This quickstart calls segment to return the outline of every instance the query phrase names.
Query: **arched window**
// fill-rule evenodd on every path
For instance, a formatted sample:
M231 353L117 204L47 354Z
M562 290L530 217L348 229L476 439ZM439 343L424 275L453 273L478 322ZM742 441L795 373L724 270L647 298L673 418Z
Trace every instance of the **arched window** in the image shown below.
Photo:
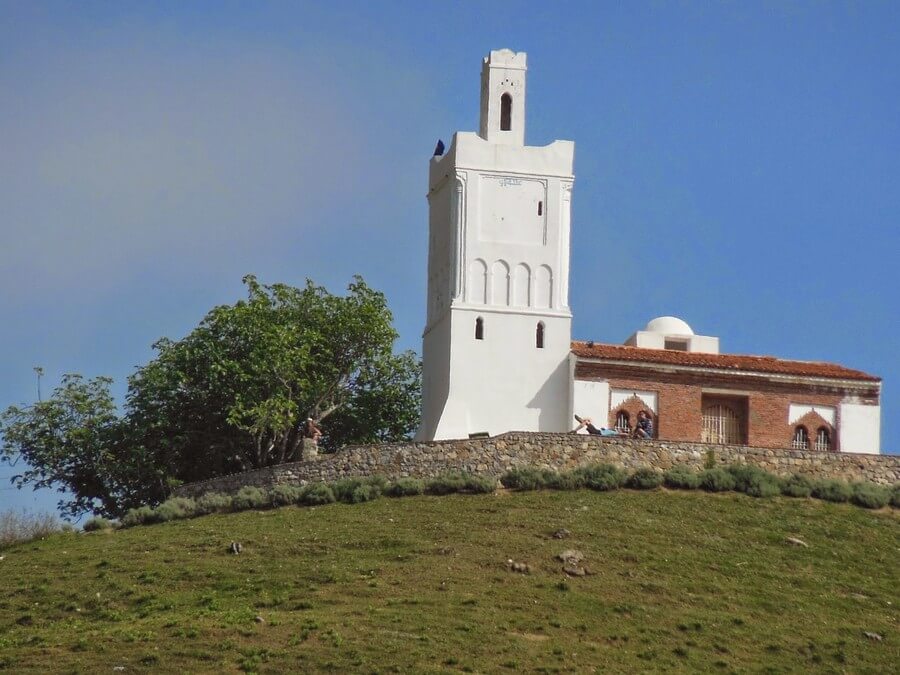
M820 427L817 432L815 447L816 451L831 452L831 440L829 430L825 427Z
M809 447L809 435L807 429L803 426L797 426L795 429L791 445L793 449L807 450Z
M507 131L511 130L511 118L512 98L510 94L504 93L501 98L500 130Z
M543 349L544 347L545 328L543 322L538 322L536 329L536 348Z
M482 317L477 317L475 324L475 340L484 340L484 322Z
M629 412L622 410L617 413L616 418L615 427L618 431L627 433L631 432L630 417Z

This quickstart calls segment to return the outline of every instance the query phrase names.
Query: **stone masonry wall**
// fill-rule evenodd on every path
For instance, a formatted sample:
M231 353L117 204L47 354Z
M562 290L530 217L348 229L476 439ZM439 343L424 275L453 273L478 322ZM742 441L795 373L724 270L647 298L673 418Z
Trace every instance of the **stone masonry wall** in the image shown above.
M864 480L882 484L900 483L900 456L808 452L796 450L713 445L685 442L657 441L641 441L570 434L511 432L493 438L428 442L348 446L333 454L184 485L176 489L176 495L192 497L211 491L232 493L247 485L269 488L277 484L297 484L379 474L391 479L402 477L429 478L450 470L497 476L516 466L535 466L557 470L568 470L587 463L607 462L633 469L649 465L663 471L679 463L702 469L709 450L714 450L716 462L753 464L776 474L802 473L814 478L838 478L850 481Z

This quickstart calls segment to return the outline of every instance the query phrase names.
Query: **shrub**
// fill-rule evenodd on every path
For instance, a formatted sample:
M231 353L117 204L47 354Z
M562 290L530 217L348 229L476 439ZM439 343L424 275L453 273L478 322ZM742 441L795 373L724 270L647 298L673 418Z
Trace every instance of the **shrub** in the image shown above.
M616 489L622 485L625 479L625 473L619 468L610 464L590 464L578 468L574 471L583 482L584 486L594 490L603 491Z
M324 483L316 483L304 486L301 492L300 499L301 503L312 506L334 503L336 498L331 487Z
M890 504L895 507L900 508L900 483L894 485L891 491Z
M716 457L714 449L709 449L706 453L704 465L704 469L711 469L716 468Z
M583 477L575 472L546 472L544 476L547 489L562 490L574 490L584 487L584 481Z
M819 481L814 484L812 492L813 497L827 501L834 502L848 502L852 495L852 490L848 484L842 481L833 479Z
M425 489L425 482L419 479L409 478L401 478L388 486L384 493L389 496L394 497L413 496L423 494Z
M464 474L463 487L463 491L478 494L489 494L495 492L497 488L497 479L491 476L485 475Z
M196 504L193 499L178 497L173 497L160 504L154 511L156 521L161 522L167 522L173 520L189 518L197 514L197 509Z
M700 475L700 487L709 492L720 492L734 489L735 485L735 480L731 473L720 467L704 470Z
M42 538L62 530L60 522L56 516L47 512L32 514L25 511L18 512L11 510L7 510L0 513L0 549L18 543L26 542Z
M240 511L268 507L271 503L269 495L265 490L258 487L252 486L243 486L232 499L232 507L234 511Z
M93 517L84 522L83 529L85 532L105 530L113 529L115 526L114 522L103 517Z
M425 490L427 494L442 495L464 492L479 493L490 493L496 490L496 479L489 476L479 476L462 472L452 471L431 479L426 484Z
M649 467L638 468L627 480L626 486L633 489L654 489L659 487L663 481L663 475L658 471Z
M381 495L382 490L381 486L386 483L382 477L365 478L353 477L339 480L331 484L332 490L337 501L349 503L358 503L374 499Z
M381 491L377 486L369 483L363 483L355 488L344 501L354 504L361 503L374 500L381 496Z
M700 484L700 473L685 465L676 465L664 473L664 483L667 487L677 489L697 489Z
M271 502L273 506L285 506L298 503L301 495L301 487L296 485L280 484L273 487L270 496Z
M855 504L864 508L875 509L881 508L887 505L890 500L890 494L889 490L881 486L871 483L857 483L852 486L852 492L851 501Z
M546 487L547 482L545 474L551 472L546 472L534 467L516 467L504 473L500 478L500 481L503 486L510 489L521 490L538 490Z
M154 510L148 506L143 506L131 509L127 511L121 520L123 527L129 527L154 523L158 522Z
M230 511L232 508L232 497L223 493L213 492L208 492L199 497L196 501L197 511L198 515Z
M743 464L732 464L725 468L735 480L735 490L742 492L755 497L772 497L781 493L781 487L777 477L756 466Z
M807 476L800 474L795 474L783 480L781 484L781 491L783 495L791 497L808 497L811 495L814 485L813 481Z

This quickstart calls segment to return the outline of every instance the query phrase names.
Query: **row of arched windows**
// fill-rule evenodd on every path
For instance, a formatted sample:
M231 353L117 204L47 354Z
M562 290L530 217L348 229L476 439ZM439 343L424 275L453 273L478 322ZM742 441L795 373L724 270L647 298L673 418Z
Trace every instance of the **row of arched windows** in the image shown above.
M810 436L809 432L805 426L799 425L794 430L791 446L793 449L808 450L810 447ZM815 451L830 451L832 446L831 434L828 428L823 426L818 428L816 435L814 446Z
M535 333L535 347L543 350L545 342L545 327L544 323L539 321L536 326ZM477 317L475 323L475 340L484 340L485 332L485 323L483 317Z
M553 293L553 272L549 266L540 264L534 272L526 263L520 263L511 271L507 262L501 259L494 261L489 272L487 263L481 259L474 259L469 266L469 275L467 287L467 302L475 304L488 304L496 306L551 308Z

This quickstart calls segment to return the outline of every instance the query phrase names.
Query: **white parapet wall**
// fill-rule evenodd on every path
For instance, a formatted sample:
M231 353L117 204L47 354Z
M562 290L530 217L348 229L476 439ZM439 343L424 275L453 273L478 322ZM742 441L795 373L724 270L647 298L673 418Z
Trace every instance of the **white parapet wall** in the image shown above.
M880 454L880 405L845 402L840 404L839 418L840 422L839 433L840 451L847 453L857 453Z

